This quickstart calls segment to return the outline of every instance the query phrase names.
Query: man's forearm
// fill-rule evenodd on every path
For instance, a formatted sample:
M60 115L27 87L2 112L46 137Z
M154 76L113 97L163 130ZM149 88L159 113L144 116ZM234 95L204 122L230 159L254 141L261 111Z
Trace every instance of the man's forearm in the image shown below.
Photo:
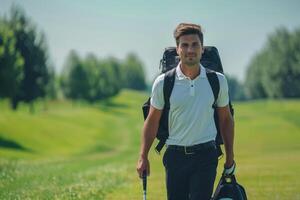
M159 121L161 117L162 111L154 108L155 107L150 106L149 114L148 115L146 120L145 120L142 132L141 141L141 146L140 153L137 165L137 171L139 175L139 177L142 177L144 172L146 171L148 176L149 174L150 176L150 164L148 158L148 154L152 144L156 136L159 124Z
M234 153L233 149L234 141L234 122L231 116L230 118L228 118L222 122L220 122L220 129L224 144L225 148L226 156L226 162L232 162L234 159Z
M140 156L147 159L149 151L156 136L158 128L158 123L155 123L151 120L147 119L144 124L142 135L142 141L140 153Z

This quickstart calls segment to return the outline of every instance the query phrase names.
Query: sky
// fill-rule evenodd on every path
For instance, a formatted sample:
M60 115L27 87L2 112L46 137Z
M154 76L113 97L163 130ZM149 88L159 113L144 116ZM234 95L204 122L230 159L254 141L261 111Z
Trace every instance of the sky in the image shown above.
M300 26L300 0L253 0L249 1L237 0L188 0L184 1L166 0L152 0L147 1L141 0L91 0L87 1L81 0L0 0L0 16L7 15L13 3L22 6L27 14L41 31L45 33L49 49L50 59L58 73L62 70L66 57L73 48L83 57L88 53L92 53L101 58L112 56L123 60L131 52L136 53L144 64L147 79L150 83L159 73L159 63L165 47L175 46L173 31L180 22L188 22L200 24L204 30L204 45L211 46L216 46L219 50L224 70L228 74L236 77L242 82L245 78L247 66L252 58L264 45L267 40L268 35L275 31L278 27L283 26L292 31Z

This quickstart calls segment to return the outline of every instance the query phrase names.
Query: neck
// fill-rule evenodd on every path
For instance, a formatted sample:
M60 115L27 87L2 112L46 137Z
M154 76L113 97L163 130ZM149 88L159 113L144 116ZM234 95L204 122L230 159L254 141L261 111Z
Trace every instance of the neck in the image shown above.
M199 64L194 66L189 66L182 64L181 63L180 67L183 74L193 80L194 79L200 74L201 70L201 69Z

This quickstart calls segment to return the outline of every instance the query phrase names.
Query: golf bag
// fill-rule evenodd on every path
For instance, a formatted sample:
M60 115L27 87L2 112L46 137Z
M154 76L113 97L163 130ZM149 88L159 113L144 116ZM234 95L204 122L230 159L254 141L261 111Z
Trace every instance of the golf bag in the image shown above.
M211 200L247 200L247 196L244 188L242 185L238 184L234 175L231 175L227 177L223 175L222 175L214 194Z
M161 73L165 73L165 76L163 89L165 105L163 109L161 119L160 119L158 131L156 136L159 141L158 145L155 148L158 153L160 152L164 145L169 135L168 124L168 117L170 105L169 99L174 85L175 77L175 69L178 64L180 60L175 47L167 47L164 52L163 57L160 62ZM202 55L200 62L206 69L207 78L212 89L214 96L214 102L212 106L214 109L214 118L217 131L217 135L215 140L217 145L218 155L220 156L223 154L220 145L224 143L220 134L218 118L216 108L216 102L219 94L220 86L218 78L216 72L223 73L223 69L218 51L216 47L206 46ZM144 103L143 108L144 119L146 120L150 107L150 97L147 102ZM232 116L233 114L233 109L230 101L229 103Z

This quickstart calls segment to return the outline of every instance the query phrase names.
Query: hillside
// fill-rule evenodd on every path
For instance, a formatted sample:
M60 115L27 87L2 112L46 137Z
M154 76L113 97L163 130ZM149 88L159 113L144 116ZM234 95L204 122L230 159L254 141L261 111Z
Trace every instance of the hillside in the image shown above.
M26 105L21 105L21 109L15 112L7 108L7 102L2 100L0 104L0 199L36 198L45 199L141 199L141 186L136 174L135 167L139 148L140 132L143 121L140 107L148 95L131 91L123 91L119 96L108 101L89 105L84 103L56 102L38 103L35 114L30 114ZM235 111L236 137L235 144L236 160L238 165L237 174L238 180L246 187L249 199L300 199L300 157L300 117L300 100L286 100L284 101L259 101L235 104ZM160 156L151 152L151 175L149 179L149 199L165 199L164 174ZM220 160L219 170L221 171L223 160Z

